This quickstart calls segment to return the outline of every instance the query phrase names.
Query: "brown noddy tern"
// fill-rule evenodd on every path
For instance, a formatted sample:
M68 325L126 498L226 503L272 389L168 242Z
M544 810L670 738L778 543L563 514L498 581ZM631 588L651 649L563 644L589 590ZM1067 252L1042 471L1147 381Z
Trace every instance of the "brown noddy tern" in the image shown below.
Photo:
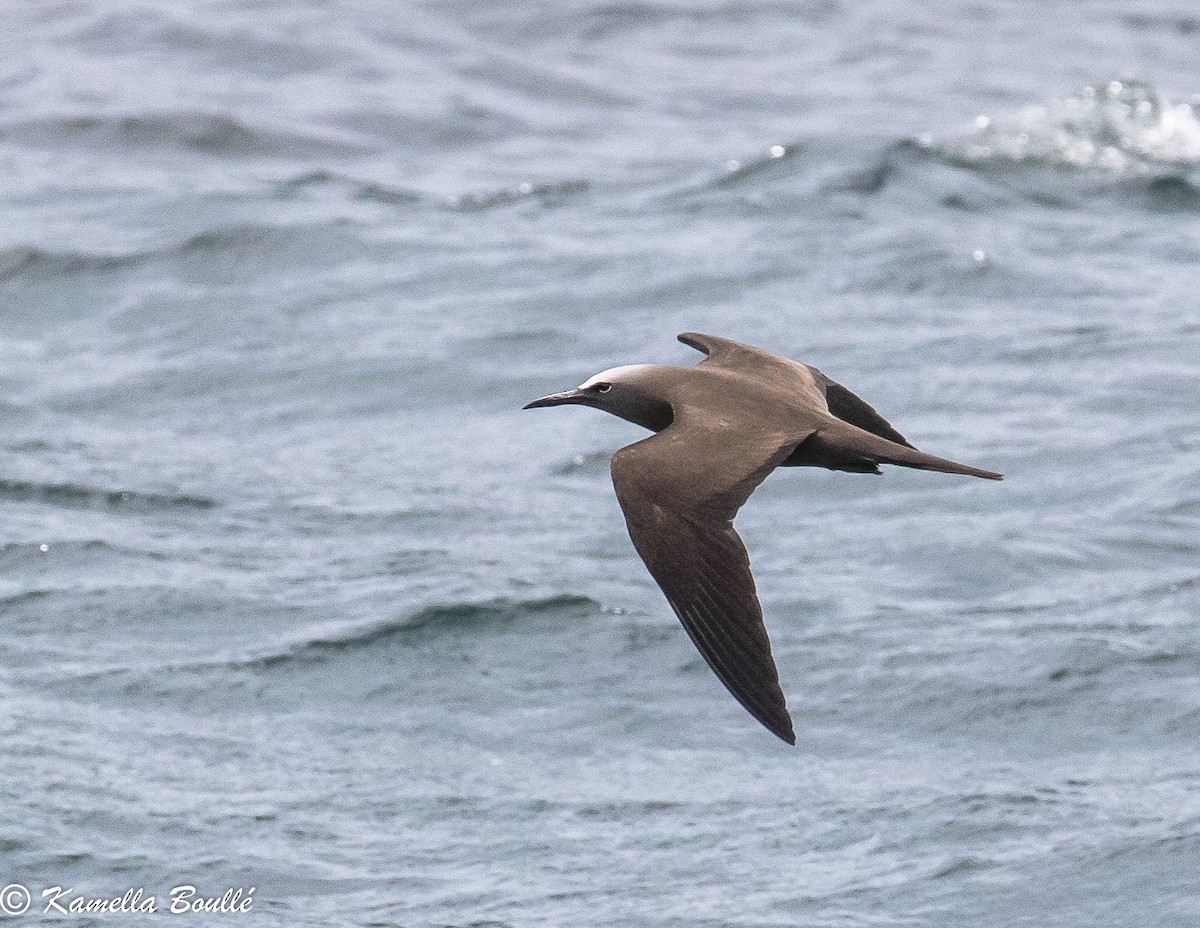
M678 340L707 355L694 367L635 365L612 368L589 379L574 390L548 395L525 405L525 409L571 404L595 407L654 431L654 435L618 450L611 459L611 475L633 544L699 652L727 689L760 723L789 744L795 744L795 735L771 650L746 550L731 521L741 506L771 471L780 466L813 466L848 472L878 474L880 463L999 480L1003 475L920 452L866 402L816 369L725 338L686 332Z

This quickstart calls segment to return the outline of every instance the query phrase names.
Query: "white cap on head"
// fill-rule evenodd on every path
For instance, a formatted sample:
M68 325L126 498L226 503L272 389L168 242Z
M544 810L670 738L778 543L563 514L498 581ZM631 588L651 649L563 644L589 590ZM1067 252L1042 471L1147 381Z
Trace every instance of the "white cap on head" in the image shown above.
M598 383L610 383L630 380L635 373L654 366L649 364L634 364L615 367L594 375L579 386L580 390L587 389Z

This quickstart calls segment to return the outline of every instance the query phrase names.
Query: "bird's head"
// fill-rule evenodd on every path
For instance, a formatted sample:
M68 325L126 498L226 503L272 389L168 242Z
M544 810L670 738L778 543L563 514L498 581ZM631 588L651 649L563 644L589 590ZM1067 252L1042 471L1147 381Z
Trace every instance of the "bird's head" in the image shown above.
M572 404L589 406L600 409L656 432L666 427L673 421L674 415L671 405L656 388L657 379L654 375L657 366L644 364L616 367L602 372L590 378L575 389L545 396L526 404L526 409Z

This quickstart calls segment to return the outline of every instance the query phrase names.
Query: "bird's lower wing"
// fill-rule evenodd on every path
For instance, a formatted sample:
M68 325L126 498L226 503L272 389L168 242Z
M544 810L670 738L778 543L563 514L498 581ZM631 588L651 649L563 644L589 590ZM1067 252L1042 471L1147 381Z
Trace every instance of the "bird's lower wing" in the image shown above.
M692 517L661 507L625 509L629 532L635 546L697 649L726 688L758 721L789 744L796 743L793 728L779 681L745 546L728 520L693 521Z
M753 490L808 433L789 435L758 432L751 436L691 425L683 418L656 435L620 450L613 458L611 474L633 544L702 656L733 696L764 726L792 745L795 738L765 628L746 549L732 525L732 518Z

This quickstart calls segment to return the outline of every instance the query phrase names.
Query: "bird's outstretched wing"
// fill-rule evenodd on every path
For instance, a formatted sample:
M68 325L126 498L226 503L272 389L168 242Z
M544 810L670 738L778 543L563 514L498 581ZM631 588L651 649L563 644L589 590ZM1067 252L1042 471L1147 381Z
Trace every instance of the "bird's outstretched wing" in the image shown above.
M617 452L612 461L613 482L635 547L702 656L733 696L764 726L791 745L795 738L767 635L746 550L731 521L748 496L808 433L790 434L765 430L733 434L722 423L690 423L686 414L660 433Z
M695 333L684 333L678 336L680 341L706 354L707 358L701 362L731 369L752 370L760 377L765 370L782 387L803 395L818 408L824 407L830 414L863 430L908 447L913 447L892 425L871 406L851 391L833 380L816 368L773 355L760 349L718 336Z

